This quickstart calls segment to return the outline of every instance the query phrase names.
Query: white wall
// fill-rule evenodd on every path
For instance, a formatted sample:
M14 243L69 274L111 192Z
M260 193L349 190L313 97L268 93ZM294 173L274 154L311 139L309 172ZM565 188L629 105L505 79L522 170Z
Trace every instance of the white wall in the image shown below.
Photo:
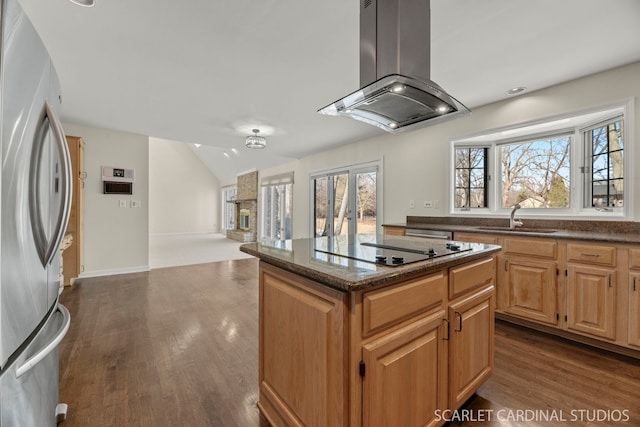
M311 235L309 213L310 205L309 174L315 171L380 159L384 160L384 223L404 222L407 216L447 216L449 141L488 130L606 105L635 97L634 128L627 122L625 127L633 133L627 133L625 142L627 147L634 143L637 148L626 152L632 155L631 165L640 164L640 98L640 62L622 67L475 109L470 116L408 132L393 135L387 134L309 156L281 167L259 171L261 176L267 176L283 170L293 170L295 174L293 229L294 238ZM640 212L640 184L634 187L634 212ZM424 200L440 200L440 209L420 207ZM416 208L409 209L409 199L416 200Z
M220 231L220 184L217 178L192 151L186 143L153 138L149 138L149 231L153 234L207 232Z
M84 191L84 226L83 259L84 270L80 277L87 277L148 270L149 197L148 188L149 162L148 137L134 134L69 124L64 124L66 135L81 136L85 142L85 169L87 173ZM101 166L108 166L135 169L135 181L133 185L133 195L102 195ZM140 208L131 208L131 200L140 201ZM119 200L126 200L127 208L119 208Z

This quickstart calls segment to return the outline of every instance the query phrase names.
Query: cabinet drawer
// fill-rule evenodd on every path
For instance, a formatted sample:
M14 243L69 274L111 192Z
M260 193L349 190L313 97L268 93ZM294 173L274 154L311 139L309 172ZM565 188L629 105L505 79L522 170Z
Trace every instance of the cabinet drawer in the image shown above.
M363 332L365 336L373 331L390 326L397 322L434 308L440 308L442 304L446 285L446 277L444 272L440 271L432 275L389 288L363 293Z
M504 240L504 253L535 256L545 258L555 259L557 255L557 245L556 241L552 240L524 239L512 238L508 238Z
M585 244L577 244L571 243L567 245L567 257L568 261L602 265L615 266L616 262L616 247Z
M498 244L498 239L496 236L479 233L475 233L456 232L454 235L454 239L458 241L477 243L490 244Z
M449 274L449 298L453 299L471 290L492 282L495 274L495 266L494 259L492 258L451 268Z
M629 268L640 269L640 249L629 249Z

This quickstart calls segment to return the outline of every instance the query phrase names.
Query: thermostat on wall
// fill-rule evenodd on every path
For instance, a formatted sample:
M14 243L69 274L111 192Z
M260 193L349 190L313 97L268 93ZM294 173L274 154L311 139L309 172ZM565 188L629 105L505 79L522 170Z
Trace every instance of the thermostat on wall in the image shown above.
M135 169L130 169L102 166L102 181L119 182L127 182L131 183L134 182L135 174Z

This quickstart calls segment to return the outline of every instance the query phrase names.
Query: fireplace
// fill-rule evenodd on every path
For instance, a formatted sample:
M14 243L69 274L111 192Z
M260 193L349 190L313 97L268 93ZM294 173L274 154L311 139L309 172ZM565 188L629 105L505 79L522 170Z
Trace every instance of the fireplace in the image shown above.
M239 228L240 230L249 231L250 229L250 212L252 212L248 209L240 209L239 212Z
M226 202L235 204L235 229L226 231L227 238L242 242L253 242L257 240L257 205L258 183L258 173L255 171L237 177L238 186L237 198Z

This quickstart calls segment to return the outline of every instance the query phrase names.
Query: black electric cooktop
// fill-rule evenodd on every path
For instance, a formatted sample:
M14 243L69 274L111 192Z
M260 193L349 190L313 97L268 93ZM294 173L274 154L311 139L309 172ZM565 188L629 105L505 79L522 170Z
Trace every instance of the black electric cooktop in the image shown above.
M470 251L471 247L469 243L454 241L446 241L421 238L409 239L403 239L396 237L380 235L357 235L353 236L320 237L315 239L315 247L316 251L381 265L395 266L442 257L451 256L461 252Z

